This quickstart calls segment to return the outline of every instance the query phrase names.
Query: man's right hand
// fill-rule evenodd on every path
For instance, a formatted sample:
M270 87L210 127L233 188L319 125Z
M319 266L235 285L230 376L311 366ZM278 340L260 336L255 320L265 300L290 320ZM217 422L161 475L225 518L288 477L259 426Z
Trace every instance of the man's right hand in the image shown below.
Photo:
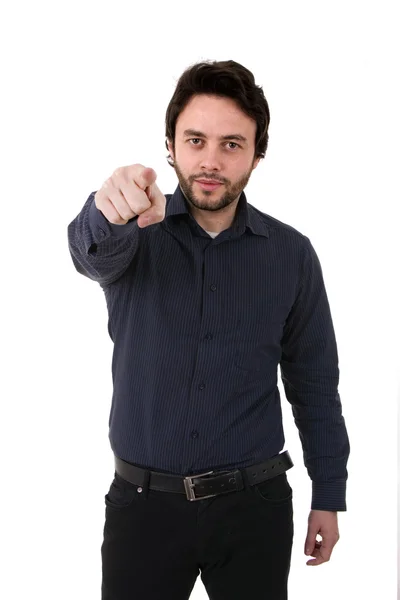
M112 175L104 183L101 189L97 191L94 198L96 206L110 223L121 225L125 224L134 217L138 216L138 225L142 228L162 221L165 217L166 198L161 192L155 182L157 175L153 169L147 168L140 164L135 164L116 169Z

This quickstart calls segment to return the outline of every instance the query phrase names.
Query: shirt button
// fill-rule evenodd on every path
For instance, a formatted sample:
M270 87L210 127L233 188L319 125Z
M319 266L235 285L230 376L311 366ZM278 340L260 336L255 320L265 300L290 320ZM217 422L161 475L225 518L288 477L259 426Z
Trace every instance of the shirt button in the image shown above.
M215 284L214 284L210 285L211 292L212 291L216 291L217 288Z
M199 385L198 388L199 390L203 390L205 388L205 384L203 383Z

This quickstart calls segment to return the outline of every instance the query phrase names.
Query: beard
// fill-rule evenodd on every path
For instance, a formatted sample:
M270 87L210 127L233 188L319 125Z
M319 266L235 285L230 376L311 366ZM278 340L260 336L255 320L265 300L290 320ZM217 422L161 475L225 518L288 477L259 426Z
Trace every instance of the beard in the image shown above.
M234 182L218 179L223 185L223 191L222 195L213 197L214 191L209 191L203 190L196 194L194 190L195 180L204 177L204 173L186 178L183 174L175 159L174 166L179 182L181 188L186 198L191 205L198 209L208 211L218 211L227 207L238 200L243 190L246 186L250 178L253 169L251 169Z

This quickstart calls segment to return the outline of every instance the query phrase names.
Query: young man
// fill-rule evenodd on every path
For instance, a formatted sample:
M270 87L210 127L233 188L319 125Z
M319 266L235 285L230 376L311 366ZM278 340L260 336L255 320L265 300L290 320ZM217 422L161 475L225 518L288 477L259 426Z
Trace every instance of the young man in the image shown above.
M337 512L346 510L347 461L350 449L338 389L339 374L336 341L320 263L308 237L248 204L244 189L267 148L270 116L267 102L250 71L234 61L198 63L182 74L166 113L166 141L169 164L175 169L179 182L174 194L164 196L156 185L156 172L139 164L118 168L96 193L92 193L68 229L69 249L77 271L99 283L105 293L109 315L109 333L114 343L112 399L109 440L115 456L115 475L105 499L106 518L102 548L102 600L120 600L132 598L187 600L199 574L211 600L286 599L293 538L292 490L285 472L293 466L289 453L283 452L284 438L277 373L279 363L286 396L291 405L303 448L305 464L313 484L305 553L316 558L306 564L318 565L328 560L339 537Z

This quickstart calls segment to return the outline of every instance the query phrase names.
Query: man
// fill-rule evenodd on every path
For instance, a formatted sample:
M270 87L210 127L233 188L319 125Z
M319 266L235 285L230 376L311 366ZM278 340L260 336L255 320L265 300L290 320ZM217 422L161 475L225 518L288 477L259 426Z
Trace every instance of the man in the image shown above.
M92 193L68 229L70 254L78 272L98 282L105 293L109 316L108 330L113 342L113 396L109 422L111 447L115 455L115 475L105 499L106 517L102 550L102 600L121 600L130 598L183 600L189 597L199 573L211 600L286 599L293 538L292 490L285 472L294 465L285 451L277 373L279 363L286 396L291 405L304 451L304 460L313 486L305 549L314 566L328 561L339 538L337 512L346 510L346 467L350 449L338 389L339 370L335 336L319 260L307 236L249 205L243 190L267 149L270 114L267 102L250 71L234 61L198 63L182 74L166 113L166 141L170 161L180 182L173 195L164 196L156 185L156 172L139 164L118 168L96 193Z

